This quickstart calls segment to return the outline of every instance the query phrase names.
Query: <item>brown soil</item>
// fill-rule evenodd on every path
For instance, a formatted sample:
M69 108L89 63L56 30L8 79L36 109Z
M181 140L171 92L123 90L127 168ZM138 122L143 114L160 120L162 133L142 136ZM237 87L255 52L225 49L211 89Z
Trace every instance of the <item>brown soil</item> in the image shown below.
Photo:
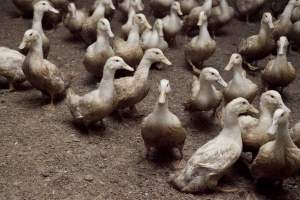
M42 107L46 102L38 91L31 89L0 95L0 200L30 200L53 199L61 200L124 199L184 199L188 200L197 199L246 199L248 192L255 192L258 199L287 200L300 199L300 178L292 178L286 181L282 190L264 188L258 191L246 170L238 164L220 183L226 187L240 188L240 192L226 194L222 193L213 193L201 195L183 194L170 187L166 181L169 174L174 171L171 162L162 161L154 162L145 160L145 150L140 134L140 124L141 120L127 119L120 123L114 117L105 119L106 131L94 131L88 135L81 132L72 125L72 118L64 102L57 103L55 111L45 111ZM166 52L167 57L173 62L173 66L160 70L151 70L150 80L152 87L150 94L137 107L139 112L145 115L151 112L157 97L157 84L160 79L165 78L170 80L173 91L169 98L171 110L180 118L187 128L188 135L184 151L184 162L188 159L197 148L216 135L220 129L219 125L204 117L199 118L191 117L190 113L184 111L183 104L189 97L189 87L192 77L190 70L186 68L184 60L183 49L189 38L180 35L177 47L171 49ZM76 77L72 86L78 94L83 94L95 88L95 83L83 68L82 61L86 46L81 42L72 40L67 30L61 24L56 30L47 32L52 44L49 60L58 65L65 74L75 73ZM223 69L231 54L236 51L236 47L241 38L245 37L257 32L260 23L248 25L234 19L224 30L222 34L216 37L218 48L216 52L206 65L218 68L228 81L231 73L224 73ZM30 27L31 21L22 18L14 17L16 9L9 0L2 0L0 7L0 45L16 48L21 40L24 31ZM285 95L287 104L293 111L293 124L300 119L299 107L300 97L299 93L300 77L298 76L294 83L288 88ZM296 52L290 51L289 59L296 65L300 62L300 58ZM113 21L113 30L117 34L120 26L118 14ZM80 0L80 6L91 6L91 0L87 1ZM260 83L259 76L251 77ZM4 82L1 87L6 88Z

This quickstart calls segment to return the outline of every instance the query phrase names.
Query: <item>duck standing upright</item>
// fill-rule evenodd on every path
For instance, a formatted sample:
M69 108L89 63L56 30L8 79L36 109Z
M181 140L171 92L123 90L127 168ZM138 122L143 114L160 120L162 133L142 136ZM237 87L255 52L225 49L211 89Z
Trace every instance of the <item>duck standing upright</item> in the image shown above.
M250 102L252 102L256 96L258 92L258 86L246 77L246 71L243 69L242 64L243 60L240 54L232 54L232 55L228 64L225 68L226 71L234 70L233 79L228 83L228 87L225 88L224 92L224 96L225 102L229 102L234 99L238 97L242 97L246 99Z
M48 1L47 1L41 0L43 1L38 1L38 2L34 4L34 14L32 22L32 29L38 31L42 38L43 45L43 49L44 57L47 58L49 53L50 47L50 42L48 38L45 34L43 30L42 22L44 14L44 13L49 12L58 13L60 12L53 7L52 7ZM23 49L20 52L26 55L27 54L29 49L27 48Z
M113 101L116 102L118 110L128 108L133 112L136 112L136 108L135 105L144 99L148 95L150 88L148 81L149 72L152 64L156 63L161 62L167 65L171 65L171 62L168 60L160 49L153 48L146 50L144 55L133 76L125 77L115 80L116 96Z
M44 94L50 96L50 106L52 107L55 98L64 96L66 90L69 86L71 82L66 82L66 81L63 75L57 67L57 66L51 63L43 57L42 41L42 37L37 30L30 29L25 32L23 39L19 47L21 49L25 48L25 47L29 46L29 51L26 57L22 68L26 78L30 83L33 87L40 91Z
M264 13L262 17L260 29L259 33L256 35L251 36L246 39L242 39L240 43L238 48L238 52L243 56L244 61L248 66L250 70L256 70L259 68L251 64L266 57L272 53L272 52L276 47L276 45L272 35L272 32L274 27L271 13Z
M118 7L124 14L128 14L130 11L131 4L133 1L137 3L137 10L135 11L140 11L140 12L144 10L144 5L142 0L121 0L121 2L118 2Z
M127 65L121 57L113 56L106 61L103 72L103 76L98 88L82 96L75 94L72 89L68 89L67 96L67 103L72 115L74 118L76 123L83 124L87 129L89 125L91 125L100 121L105 117L112 113L115 106L113 99L115 95L114 78L115 72L120 69L124 69L126 70L133 71L134 69Z
M278 50L276 58L268 62L267 66L265 68L262 73L261 77L265 86L272 88L279 88L283 89L283 88L288 86L296 77L296 71L292 63L288 62L287 57L287 52L289 44L287 37L284 36L280 37L280 38L277 43L278 47Z
M215 40L212 39L209 33L207 28L208 24L208 18L204 11L202 11L198 17L199 18L198 25L200 27L200 31L198 36L196 36L189 42L185 48L185 56L186 60L188 63L192 68L194 72L199 74L200 72L198 68L202 69L203 65L203 62L213 55L212 54L216 51L216 44Z
M182 151L186 137L186 131L183 127L180 121L176 115L169 111L168 104L167 95L171 92L171 88L168 80L162 79L160 83L159 89L160 93L158 100L152 113L145 117L142 123L141 133L147 152L147 157L150 157L153 149L160 151L173 151L178 150L180 155L179 154L179 158L182 159L183 155Z
M97 26L97 38L96 42L95 42L88 47L83 62L86 69L86 70L97 78L101 78L102 76L103 68L108 58L114 55L114 52L110 44L109 39L114 37L114 34L112 33L109 21L105 18L103 18L98 21Z
M106 6L107 8L108 6L113 10L115 10L114 4L113 4L112 0L100 0L96 2L96 6L97 5L92 15L86 19L86 20L82 27L81 35L86 44L90 44L94 42L97 38L97 24L100 19L105 17Z
M289 133L289 110L278 109L274 114L273 121L271 126L268 131L269 134L276 135L276 139L263 145L259 150L258 154L253 162L250 166L250 170L253 177L258 181L262 180L267 181L278 182L281 187L284 180L290 177L295 175L299 172L300 166L300 150L294 143Z
M217 137L209 141L197 150L188 161L184 168L170 177L170 183L179 190L186 193L192 193L205 192L206 190L221 191L227 191L218 186L219 181L228 170L239 158L242 152L243 145L241 135L241 131L238 120L239 115L248 112L258 113L258 112L245 98L237 98L230 102L225 109L224 127Z

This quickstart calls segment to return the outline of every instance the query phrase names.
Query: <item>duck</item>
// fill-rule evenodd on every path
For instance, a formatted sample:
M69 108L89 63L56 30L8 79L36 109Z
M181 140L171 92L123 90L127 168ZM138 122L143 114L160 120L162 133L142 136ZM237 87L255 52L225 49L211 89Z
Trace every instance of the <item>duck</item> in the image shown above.
M67 91L67 104L70 111L75 121L75 123L83 125L88 129L89 126L102 121L102 119L106 117L112 113L116 105L112 102L115 95L114 78L116 71L122 69L130 71L134 71L134 69L127 64L121 57L115 56L111 56L106 62L103 71L103 76L101 80L96 89L82 96L77 95L70 87Z
M152 29L149 29L149 28L144 31L141 37L141 40L142 46L144 50L152 48L158 48L164 51L165 50L168 48L168 43L165 41L164 36L163 27L163 23L161 19L157 19L154 24Z
M257 182L262 181L270 181L273 183L278 183L281 187L284 180L292 176L296 176L299 171L300 167L300 149L296 146L291 137L289 133L289 121L290 111L282 109L277 109L274 114L272 124L268 130L268 134L275 135L275 140L269 142L260 147L258 154L254 160L249 167L251 174Z
M246 76L246 72L243 68L242 63L243 65L243 60L241 55L237 53L232 54L232 55L228 64L225 68L225 71L229 71L233 70L234 72L232 80L228 83L228 87L225 88L224 92L224 96L225 102L229 102L234 99L238 97L242 97L246 99L251 103L254 100L258 93L258 86L249 79Z
M249 17L258 12L260 8L262 8L266 0L238 0L240 1L236 1L236 8L240 16L245 16L246 18L247 23L249 23Z
M185 104L185 108L188 110L193 111L208 111L213 110L213 115L215 115L217 110L217 109L221 103L223 98L223 96L222 92L218 91L213 84L216 82L225 88L227 87L227 84L216 69L211 67L206 67L208 68L203 68L199 76L199 78L195 76L193 76L193 80L191 90L191 97L189 101Z
M181 192L188 193L201 193L209 190L214 191L230 192L230 189L225 189L218 186L219 181L228 170L234 165L241 155L243 146L241 135L241 131L238 119L240 115L249 112L257 113L258 112L246 99L239 97L227 104L225 108L225 117L224 126L219 135L207 142L196 151L187 162L184 168L171 175L169 179L169 183Z
M272 33L274 26L271 13L267 12L265 13L264 13L261 20L261 24L259 33L256 35L251 36L246 39L242 39L242 40L239 45L238 49L238 53L242 55L244 63L247 64L248 68L255 71L255 70L260 69L257 67L252 65L252 63L262 59L270 55L272 52L276 47L275 41L273 37Z
M205 13L208 19L210 17L212 8L213 0L205 0L202 6L195 7L191 10L189 14L184 17L184 25L183 29L188 33L191 33L194 28L195 30L198 25L199 19L199 13L204 12L206 12Z
M113 10L115 10L114 3L113 5L112 0L99 0L98 2L97 0L97 5L93 13L90 17L87 18L82 27L81 36L85 43L88 44L88 45L93 43L97 38L97 24L99 20L105 16L106 7L108 7L108 6Z
M151 157L152 150L157 150L163 152L169 151L175 153L178 149L179 155L175 154L178 159L182 159L183 155L183 149L186 137L187 132L183 126L181 122L176 115L171 112L168 107L168 101L167 99L168 95L171 91L169 80L161 79L159 87L159 91L160 95L152 113L143 119L141 127L141 134L146 148L147 154L146 152L147 157Z
M295 7L300 7L300 0L289 0L289 1L281 15L280 14L279 19L274 22L274 26L273 35L274 39L277 40L282 36L289 36L290 32L292 31L293 25L292 21L291 20L292 13Z
M287 87L291 82L295 80L296 76L296 71L294 67L291 62L288 62L287 57L287 52L289 44L287 37L283 36L281 36L277 43L278 47L278 50L276 58L268 62L267 66L265 68L262 72L261 78L265 86L272 88L281 88L281 90L285 87Z
M190 12L194 7L198 7L200 5L199 1L195 0L179 0L180 5L182 10L183 15L188 15Z
M181 10L180 3L176 1L174 1L171 6L170 10L170 14L166 16L162 19L164 35L169 44L176 42L176 35L181 31L183 24L183 20L179 17L183 15L183 14Z
M5 77L8 81L9 85L9 89L6 91L9 92L15 91L15 85L18 83L23 83L26 79L22 69L23 63L25 59L25 56L16 50L5 47L0 47L0 76Z
M216 49L216 44L215 40L212 39L208 31L208 17L204 11L202 11L198 17L199 18L198 25L200 27L200 31L198 36L196 36L186 45L185 50L185 58L188 63L192 68L195 73L200 73L198 68L202 69L203 65L203 62L213 55Z
M90 9L90 12L91 14L95 11L99 4L100 4L104 3L105 9L104 13L104 17L110 19L113 17L115 9L114 2L114 0L95 0L94 3Z
M129 33L128 37L126 41L124 39L120 38L116 38L114 42L114 48L115 54L123 58L129 65L134 66L138 65L141 60L143 56L143 50L140 39L140 28L145 25L150 26L144 14L136 14L134 18L133 25Z
M42 36L43 46L44 57L47 58L50 50L50 42L48 38L44 32L42 24L44 13L48 12L52 12L58 14L59 12L58 10L51 6L51 5L48 1L42 0L43 1L38 1L38 2L34 4L34 16L32 22L32 29L33 29L39 32L40 35ZM25 55L28 53L29 49L27 48L23 49L20 51Z
M300 7L295 7L292 12L291 19L292 22L294 23L300 20Z
M292 29L289 35L289 39L293 42L292 45L293 49L295 47L299 47L300 41L300 21L296 21L293 25Z
M70 4L69 2L67 9L68 9L68 13L65 16L63 20L63 22L65 26L70 32L72 34L76 36L80 36L83 24L86 20L88 16L88 15L87 11L83 9L81 10L77 9L75 4L76 3L72 2Z
M300 147L300 123L298 123L300 122L296 123L290 131L290 136L291 134L292 139L299 149Z
M167 65L171 65L172 64L163 53L160 49L156 48L152 48L145 51L144 55L133 76L123 77L115 80L116 95L114 101L117 105L116 111L119 111L126 108L129 108L131 112L136 113L137 110L135 105L142 101L148 94L150 89L150 84L149 86L148 79L149 73L151 66L155 63L163 63Z
M45 95L50 96L50 101L49 108L53 108L55 98L60 97L64 97L66 89L70 86L70 80L67 80L57 66L45 59L44 59L42 47L42 37L39 32L33 29L28 29L24 34L21 44L19 46L19 50L29 46L29 51L25 59L23 64L22 69L27 81L36 89L40 91Z
M135 2L137 6L136 5L136 10L134 11L142 12L144 9L144 5L142 0L120 0L122 1L118 3L118 6L121 11L126 14L129 14L130 10L131 4L133 1Z
M250 116L241 116L239 120L240 121L240 125L242 129L242 135L244 148L243 151L246 152L252 152L254 158L260 147L264 144L274 139L273 135L267 133L268 128L271 126L274 113L278 108L289 110L289 109L284 103L281 96L276 90L270 90L263 93L260 98L260 114L259 119L254 118Z
M234 16L234 9L228 4L227 0L220 0L220 5L218 6L213 7L211 11L211 14L208 20L208 28L214 35L214 33L225 25L229 23Z
M138 10L139 0L130 0L129 3L130 1L130 6L128 14L128 18L126 23L122 25L121 30L124 38L127 38L129 33L132 28L134 22L132 21L134 21L134 17L137 13L136 11ZM144 31L146 27L144 25L143 28L142 26L139 33L141 34Z
M110 44L109 39L114 37L114 34L111 29L110 23L107 18L103 18L98 21L97 26L97 40L87 48L84 58L83 64L84 64L86 70L97 78L101 78L102 76L103 68L108 58L109 58L115 55L115 53L113 49Z
M175 0L150 0L150 5L152 9L153 13L154 11L154 16L159 17L164 17L170 9L171 6L174 1Z

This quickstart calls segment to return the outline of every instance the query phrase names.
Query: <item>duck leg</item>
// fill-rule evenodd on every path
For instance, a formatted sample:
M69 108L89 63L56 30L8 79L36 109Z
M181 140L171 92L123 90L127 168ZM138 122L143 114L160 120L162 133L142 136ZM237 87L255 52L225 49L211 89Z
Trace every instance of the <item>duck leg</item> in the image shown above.
M54 95L50 94L50 103L49 104L44 106L43 108L48 111L52 111L55 110L54 101Z
M14 86L13 82L10 82L9 84L9 88L3 91L2 90L0 94L10 93L16 91L15 87Z
M201 70L196 67L192 62L190 58L187 58L188 65L189 64L192 68L193 72L198 75L201 73ZM201 65L202 67L202 62Z

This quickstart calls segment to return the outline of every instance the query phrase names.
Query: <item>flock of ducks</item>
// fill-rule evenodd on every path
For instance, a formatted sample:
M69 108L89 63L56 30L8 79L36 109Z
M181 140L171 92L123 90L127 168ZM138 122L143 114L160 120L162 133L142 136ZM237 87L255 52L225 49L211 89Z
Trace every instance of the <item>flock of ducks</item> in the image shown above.
M202 65L215 53L217 44L213 34L230 22L236 12L247 19L263 6L265 0L237 0L234 8L229 5L226 0L205 0L202 5L196 0L151 0L150 4L154 15L158 17L152 27L143 13L144 7L142 0L125 0L118 2L118 9L128 18L121 28L121 32L117 37L112 31L109 20L116 10L113 0L96 0L90 11L77 9L75 3L64 0L13 0L14 4L26 15L33 15L32 27L25 32L19 48L22 53L5 47L0 47L0 75L7 78L9 85L9 91L13 91L16 84L27 81L44 95L50 98L49 108L53 109L55 99L64 97L76 124L80 124L88 130L91 125L102 124L102 120L114 112L129 109L131 113L137 113L136 105L148 95L150 88L148 80L151 66L158 63L171 66L171 62L164 54L164 50L176 45L176 35L184 32L193 37L184 48L186 60L194 72L190 101L185 104L185 108L191 112L200 111L207 112L212 110L212 118L218 118L223 128L219 135L199 148L188 161L186 166L171 176L169 182L180 191L190 193L203 192L207 190L226 191L218 186L219 180L226 172L241 156L243 152L251 152L253 157L245 162L255 181L269 181L280 185L285 179L294 175L300 170L300 125L296 124L291 130L289 126L289 117L291 110L285 105L279 92L289 85L296 78L296 70L287 58L289 40L296 44L300 31L300 0L290 0L281 15L274 22L271 13L263 13L261 20L261 25L258 34L242 40L237 53L233 53L224 70L233 72L233 77L229 84L225 82L217 69ZM50 42L43 30L44 23L54 25L59 17L73 36L82 39L88 46L83 63L87 71L101 81L96 89L82 96L77 95L71 88L71 77L63 74L56 65L47 60L50 47ZM152 113L145 117L141 125L141 133L146 149L148 158L152 157L154 152L167 151L174 153L176 159L182 159L187 132L178 118L168 109L168 97L172 91L168 80L162 79L159 85L159 96ZM259 111L250 104L259 95L259 87L248 78L246 70L255 71L260 70L263 84L263 92L260 98ZM272 54L277 55L264 67L258 67L256 62ZM221 91L214 87L216 83L225 88ZM117 71L123 72L118 79L114 77ZM219 106L224 108L218 113Z

